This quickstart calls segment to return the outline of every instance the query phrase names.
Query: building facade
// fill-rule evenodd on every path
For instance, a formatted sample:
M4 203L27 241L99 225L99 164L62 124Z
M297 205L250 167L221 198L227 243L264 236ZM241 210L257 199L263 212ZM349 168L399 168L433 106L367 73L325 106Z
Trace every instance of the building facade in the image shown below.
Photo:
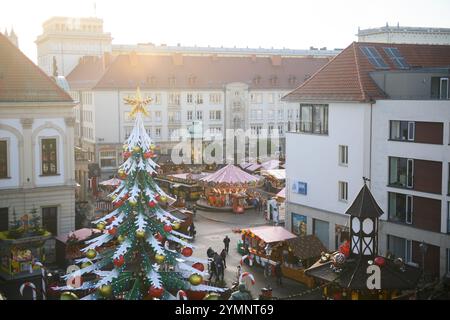
M281 101L281 97L307 79L328 61L328 58L305 56L295 57L267 56L235 56L167 54L161 55L143 55L133 54L115 56L107 54L102 57L84 57L67 78L74 98L84 102L80 103L80 108L86 108L79 117L83 124L78 130L91 145L95 141L95 158L102 170L103 178L113 175L121 161L122 144L131 132L134 120L129 117L130 107L123 103L123 98L133 95L138 85L143 95L153 98L149 108L150 116L144 119L149 134L161 148L161 153L170 154L173 147L180 142L181 130L188 130L193 125L200 126L208 136L220 137L224 135L225 128L248 130L254 134L259 134L265 128L269 133L276 130L281 138L283 147L284 134L288 129L298 126L299 114L296 105Z
M300 129L287 134L287 199L288 205L286 222L287 228L298 234L303 230L316 235L331 249L336 249L348 235L348 226L343 214L361 186L363 177L369 178L372 193L384 212L380 224L380 249L382 254L390 253L409 263L424 267L428 276L443 276L450 272L450 216L449 179L450 151L449 147L450 129L449 70L450 46L405 45L353 43L311 79L284 98L288 101L300 103ZM427 250L422 252L423 243Z
M1 63L9 66L3 74L2 89L0 93L0 229L3 231L8 229L14 218L18 219L36 209L40 216L43 227L55 236L73 231L75 226L75 192L74 169L74 150L73 146L75 121L73 115L74 103L70 97L14 46L4 36L0 35L0 47Z
M386 25L385 27L365 29L359 29L357 36L359 42L368 42L398 44L422 44L445 45L450 45L450 28L436 28L416 27L392 26Z

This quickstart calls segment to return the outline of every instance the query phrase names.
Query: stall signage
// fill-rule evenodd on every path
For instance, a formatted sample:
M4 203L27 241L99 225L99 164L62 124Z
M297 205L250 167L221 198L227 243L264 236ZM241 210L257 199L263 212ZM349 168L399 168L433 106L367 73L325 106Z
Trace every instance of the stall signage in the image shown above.
M298 194L307 195L307 183L305 182L298 181L294 181L293 185L292 186L292 192L293 192Z

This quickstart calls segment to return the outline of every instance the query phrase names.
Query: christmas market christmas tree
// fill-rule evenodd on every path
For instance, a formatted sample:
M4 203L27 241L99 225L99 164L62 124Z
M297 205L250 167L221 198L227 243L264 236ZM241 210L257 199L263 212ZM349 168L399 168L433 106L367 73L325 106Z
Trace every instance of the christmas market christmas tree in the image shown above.
M122 182L110 195L114 208L112 212L93 222L104 233L86 242L87 246L81 250L85 254L84 258L75 261L82 268L64 277L68 282L67 286L55 288L64 292L61 299L77 297L71 291L80 290L89 292L83 299L123 299L128 300L151 299L175 299L186 296L186 291L221 292L225 289L204 285L203 280L207 276L204 266L205 261L192 257L193 247L188 241L189 236L177 231L182 221L163 209L167 203L167 195L155 182L154 177L158 166L153 160L155 147L144 126L143 117L148 116L146 106L151 102L149 98L142 99L139 88L134 98L125 98L125 103L133 108L129 116L135 117L134 127L123 147L124 161L117 172ZM90 277L94 279L87 281L81 281Z

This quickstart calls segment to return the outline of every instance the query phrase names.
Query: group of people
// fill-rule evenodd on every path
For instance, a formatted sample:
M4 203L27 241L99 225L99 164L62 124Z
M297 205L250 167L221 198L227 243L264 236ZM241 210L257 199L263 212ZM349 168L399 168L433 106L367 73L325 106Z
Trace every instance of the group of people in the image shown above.
M259 194L258 193L255 197L254 201L255 205L255 209L257 213L264 213L267 206L267 200L264 198Z
M211 281L214 276L216 281L224 281L224 270L227 266L226 265L226 260L229 250L230 238L226 235L223 240L224 246L220 254L216 253L210 246L207 251L207 256L209 261L208 266L210 276L208 280Z

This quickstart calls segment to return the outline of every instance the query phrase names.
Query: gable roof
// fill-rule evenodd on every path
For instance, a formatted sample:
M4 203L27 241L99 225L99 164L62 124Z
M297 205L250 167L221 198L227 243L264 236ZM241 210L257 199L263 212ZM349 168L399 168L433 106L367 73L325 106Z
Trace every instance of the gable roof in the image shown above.
M72 87L79 85L81 81L92 80L97 84L92 85L93 89L103 90L108 89L133 89L139 86L143 89L183 89L187 88L204 89L212 89L223 88L224 84L236 82L246 83L253 89L277 88L291 90L303 82L328 62L329 58L302 57L296 58L287 57L225 56L209 55L199 56L176 54L142 55L133 53L126 55L116 56L109 66L101 71L102 59L94 59L85 65L79 63L67 78ZM95 80L100 73L99 79Z
M0 102L73 102L72 98L63 90L37 66L30 60L2 34L0 32Z
M399 70L383 49L387 47L397 48L406 61L412 69L424 67L437 67L450 66L450 46L444 45L391 44L354 42L335 57L308 80L283 98L284 101L295 102L316 100L333 101L345 101L366 102L388 98L386 94L377 86L370 76L371 72L379 70L369 60L362 51L360 47L372 47L376 49L387 65L384 71L397 71Z

